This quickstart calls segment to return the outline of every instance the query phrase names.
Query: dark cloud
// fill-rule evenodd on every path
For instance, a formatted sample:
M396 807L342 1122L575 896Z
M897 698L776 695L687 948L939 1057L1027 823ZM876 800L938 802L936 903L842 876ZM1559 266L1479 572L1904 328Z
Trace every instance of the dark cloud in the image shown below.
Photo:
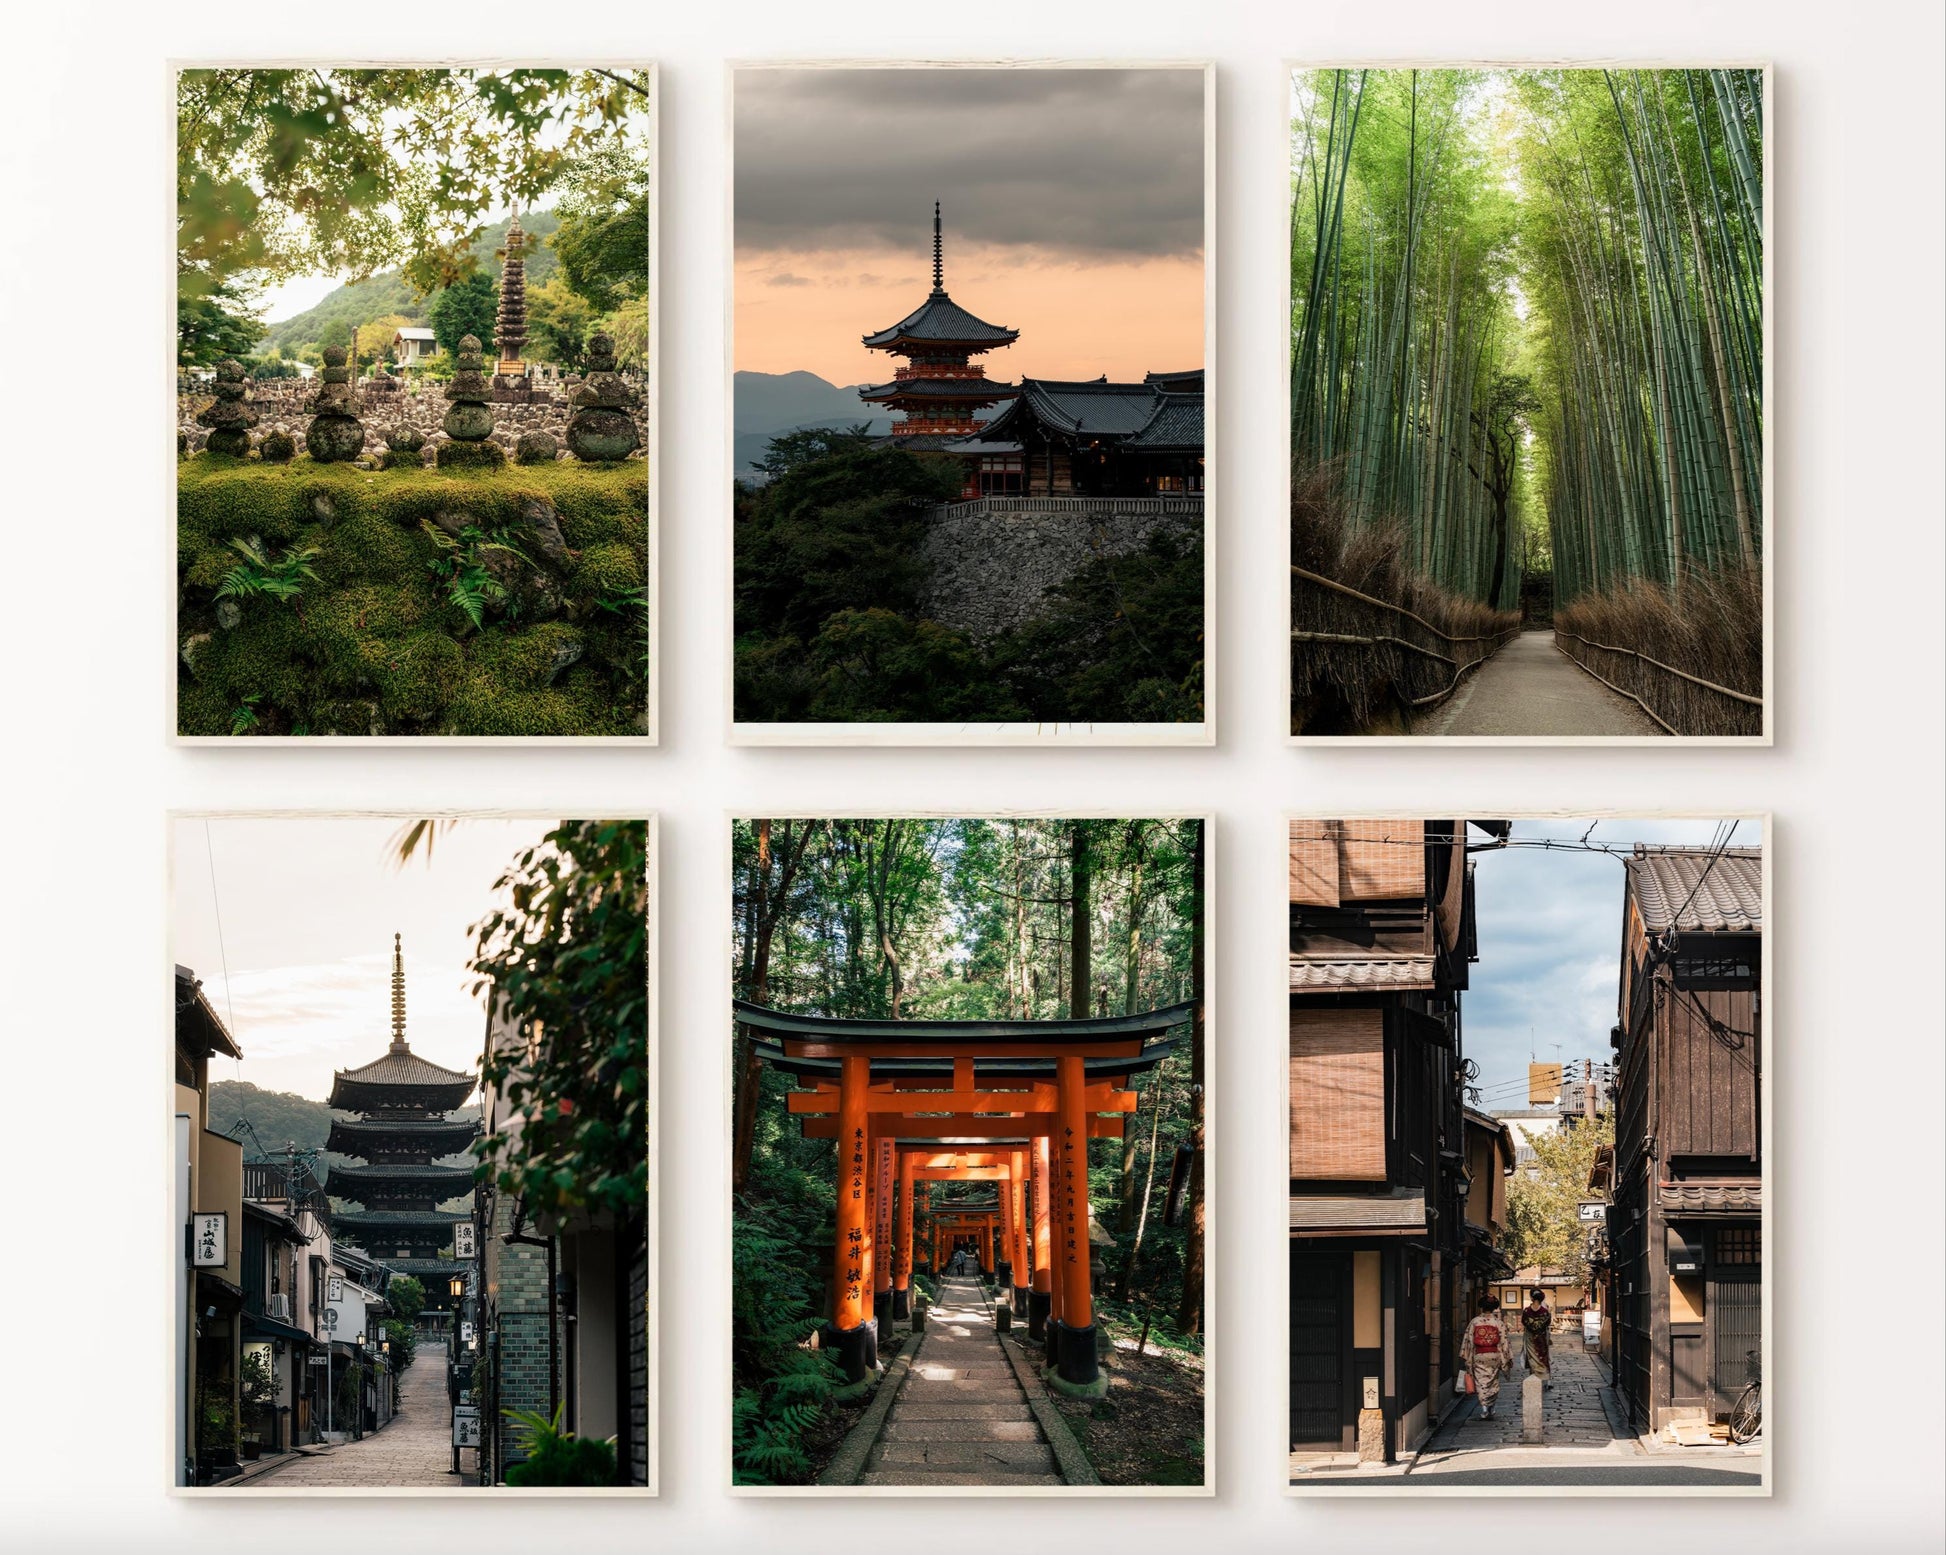
M944 202L950 266L953 240L1029 245L1087 255L1179 256L1200 252L1203 240L1204 176L1203 77L1200 69L743 68L735 81L735 204L737 245L744 251L892 245L927 250L933 200Z
M811 280L805 277L785 272L768 277L765 284L775 287L805 287L814 284Z

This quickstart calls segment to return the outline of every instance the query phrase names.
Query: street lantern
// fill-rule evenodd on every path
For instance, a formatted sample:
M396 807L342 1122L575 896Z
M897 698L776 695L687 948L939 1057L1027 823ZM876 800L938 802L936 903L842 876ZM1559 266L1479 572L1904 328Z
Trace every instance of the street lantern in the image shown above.
M466 1283L462 1275L454 1274L449 1281L449 1294L456 1299L464 1298Z

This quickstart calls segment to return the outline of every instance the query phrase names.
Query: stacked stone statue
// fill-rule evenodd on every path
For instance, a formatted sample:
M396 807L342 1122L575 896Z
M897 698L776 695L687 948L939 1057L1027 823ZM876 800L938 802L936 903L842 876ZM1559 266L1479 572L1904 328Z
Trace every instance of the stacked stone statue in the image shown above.
M456 373L444 394L450 405L441 424L450 441L438 447L437 464L442 468L457 466L500 466L506 457L501 447L489 440L494 427L494 415L488 400L491 391L483 370L482 342L470 333L459 342Z
M418 468L422 463L422 452L425 442L425 436L408 424L402 423L387 433L388 448L379 461L381 469Z
M600 332L589 341L590 364L586 379L569 400L574 409L564 431L568 448L577 458L591 462L623 461L640 443L630 411L638 399L617 374L612 337Z
M257 425L258 417L248 404L248 380L241 364L234 360L225 360L216 369L213 387L214 402L196 417L200 424L211 429L207 442L207 451L237 458L244 458L250 450L249 429Z
M346 348L330 345L324 349L323 383L310 407L314 416L305 433L307 451L316 462L345 462L355 459L363 450L366 432L357 415L359 404L351 387Z

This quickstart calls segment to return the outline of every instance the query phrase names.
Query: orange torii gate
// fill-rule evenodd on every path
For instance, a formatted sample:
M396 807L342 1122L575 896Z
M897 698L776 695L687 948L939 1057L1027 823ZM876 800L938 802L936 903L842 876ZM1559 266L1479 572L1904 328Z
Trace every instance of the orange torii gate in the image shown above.
M1066 1020L874 1020L791 1014L736 1000L735 1019L750 1035L756 1055L801 1083L787 1099L807 1138L832 1138L839 1148L832 1318L823 1335L854 1384L876 1371L878 1325L908 1315L914 1192L928 1180L993 1181L997 1187L989 1254L997 1281L1027 1317L1030 1335L1045 1336L1050 1379L1076 1391L1100 1387L1093 1318L1086 1141L1119 1136L1136 1102L1127 1078L1155 1067L1174 1045L1169 1033L1189 1022L1192 1006L1186 1003L1137 1015ZM923 1153L994 1157L920 1167Z

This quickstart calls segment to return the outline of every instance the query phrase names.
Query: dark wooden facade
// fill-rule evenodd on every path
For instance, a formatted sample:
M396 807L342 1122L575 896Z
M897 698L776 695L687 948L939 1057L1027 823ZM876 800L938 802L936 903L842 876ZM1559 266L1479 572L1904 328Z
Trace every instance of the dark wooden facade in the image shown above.
M1460 1001L1476 951L1466 821L1293 822L1291 842L1290 973L1290 1443L1293 1453L1348 1452L1395 1462L1429 1429L1452 1385L1461 1320L1480 1235L1468 1229L1468 1132L1464 1114ZM1500 822L1470 823L1504 836Z
M1655 1431L1681 1412L1723 1419L1752 1373L1750 1355L1760 1349L1763 1251L1761 1077L1762 858L1752 849L1712 856L1701 850L1638 848L1628 864L1621 965L1613 1195L1607 1218L1617 1388L1637 1429Z

